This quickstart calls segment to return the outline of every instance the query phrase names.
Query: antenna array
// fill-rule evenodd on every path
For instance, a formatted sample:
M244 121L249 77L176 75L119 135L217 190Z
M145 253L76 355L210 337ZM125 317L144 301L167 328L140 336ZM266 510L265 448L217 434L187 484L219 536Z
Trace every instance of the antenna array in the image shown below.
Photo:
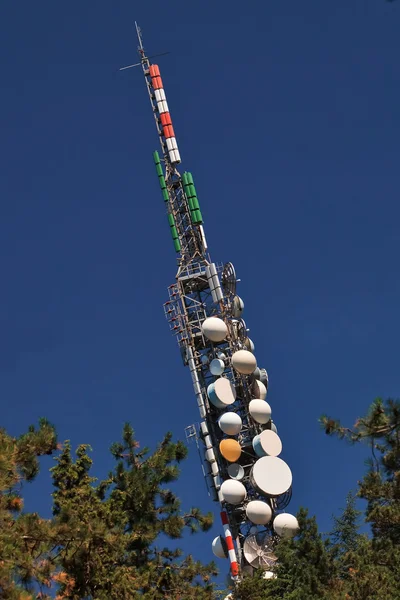
M186 431L188 440L194 438L201 454L203 471L209 492L215 502L219 503L223 534L214 539L211 548L217 557L228 558L233 582L256 568L264 569L266 577L271 577L276 559L272 550L279 536L294 536L299 528L296 518L284 511L291 498L292 474L288 465L280 458L282 444L271 416L271 408L266 399L268 388L268 375L265 369L257 367L253 344L242 316L245 304L235 291L238 281L232 263L218 264L211 261L203 228L203 218L192 174L178 171L181 158L163 83L158 65L151 63L145 52L140 28L136 25L139 44L138 50L150 101L161 146L161 154L154 152L153 158L175 251L177 255L178 269L175 282L168 288L169 299L164 305L165 315L179 346L184 365L189 368L201 420L199 431L192 425Z

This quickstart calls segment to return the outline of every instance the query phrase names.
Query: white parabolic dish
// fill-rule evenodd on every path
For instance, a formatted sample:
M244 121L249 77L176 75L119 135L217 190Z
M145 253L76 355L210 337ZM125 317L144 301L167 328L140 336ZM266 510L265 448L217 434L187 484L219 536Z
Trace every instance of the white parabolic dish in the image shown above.
M244 341L245 350L246 349L254 354L255 348L254 342L249 338L245 338L247 339Z
M255 356L250 352L246 350L239 350L232 355L232 364L235 369L240 373L249 375L256 369L257 365Z
M270 406L265 400L257 399L252 399L249 404L249 412L252 417L256 422L261 424L265 424L271 419L271 415L272 411Z
M241 417L237 414L233 412L226 412L221 415L218 422L220 428L225 434L230 435L237 435L240 431L242 427L242 421Z
M225 366L223 361L217 358L212 360L209 367L210 369L211 374L215 376L220 376L224 372Z
M226 558L226 554L221 540L221 536L218 536L213 540L212 545L212 550L214 555L219 558Z
M229 504L236 505L240 504L244 500L246 496L246 489L244 485L239 481L231 479L224 481L221 486L221 492L224 498Z
M257 525L262 525L267 524L270 520L272 516L272 510L270 506L265 502L257 500L249 502L246 508L246 515L249 520L253 523Z
M281 513L276 516L273 522L273 526L276 533L280 536L285 538L289 538L294 537L299 529L299 524L296 517L288 513Z
M282 443L278 435L274 431L270 430L264 430L260 435L260 440L261 446L267 456L277 456L281 453L282 449Z
M251 472L251 479L253 484L259 491L259 492L272 497L278 496L286 492L290 487L292 483L292 474L288 465L281 458L270 456L266 456L257 460L254 465Z
M260 399L265 400L265 399L267 395L267 390L265 386L261 381L257 380L255 382L259 390L260 395Z
M222 319L215 317L209 317L203 322L202 326L202 330L206 338L214 342L219 342L223 341L226 337L228 332L227 327L225 323Z
M214 382L209 385L207 389L207 394L210 401L213 405L220 409L223 409L230 405L234 403L236 398L236 392L235 388L231 382L226 378L219 378Z
M224 405L229 405L234 403L236 399L236 392L235 388L230 381L226 378L220 378L215 381L215 392L220 402Z
M240 318L243 312L244 308L244 303L242 299L238 296L235 296L233 300L233 305L232 307L233 311L233 316L236 318Z

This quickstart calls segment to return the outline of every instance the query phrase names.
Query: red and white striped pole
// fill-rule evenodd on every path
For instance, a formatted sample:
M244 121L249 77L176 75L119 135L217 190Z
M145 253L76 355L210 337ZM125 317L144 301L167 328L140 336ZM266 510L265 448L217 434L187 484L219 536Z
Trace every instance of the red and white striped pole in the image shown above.
M237 577L239 573L238 563L237 563L235 550L234 547L233 540L231 532L229 528L229 524L228 517L226 511L221 511L221 518L224 530L224 532L228 553L228 558L229 558L232 577Z
M155 97L163 131L163 134L165 138L169 156L171 163L180 163L181 161L180 155L177 144L170 114L162 81L158 65L150 65L149 72L151 78L152 86L154 90Z

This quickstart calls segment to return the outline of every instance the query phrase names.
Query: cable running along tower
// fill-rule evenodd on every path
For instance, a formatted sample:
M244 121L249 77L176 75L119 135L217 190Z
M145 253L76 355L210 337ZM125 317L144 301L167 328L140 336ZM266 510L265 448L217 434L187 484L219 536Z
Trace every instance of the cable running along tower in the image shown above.
M136 25L139 47L140 62L133 66L142 66L147 89L161 146L161 155L155 150L153 157L178 264L175 282L168 289L169 299L164 305L165 315L179 346L183 362L189 369L201 419L200 425L187 427L187 436L202 440L199 445L209 495L219 506L223 534L212 540L212 550L217 557L229 559L231 577L235 583L244 574L251 574L254 568L263 568L266 577L272 577L275 560L274 546L279 536L294 536L299 527L296 518L284 511L291 498L292 475L289 466L280 457L282 444L271 416L271 408L267 401L268 377L266 370L257 366L253 343L248 336L248 330L242 316L244 304L236 292L237 280L233 263L215 264L210 258L203 226L203 219L192 174L187 171L179 172L181 157L159 67L151 63L144 50L140 28Z

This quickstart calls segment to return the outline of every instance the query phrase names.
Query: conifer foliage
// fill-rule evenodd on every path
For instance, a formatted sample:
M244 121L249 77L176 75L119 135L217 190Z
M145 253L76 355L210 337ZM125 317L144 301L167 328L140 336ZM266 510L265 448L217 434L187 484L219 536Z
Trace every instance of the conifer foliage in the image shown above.
M42 519L36 514L27 514L23 512L22 486L24 482L33 481L39 470L39 457L51 454L57 447L56 434L53 426L46 419L41 419L38 428L31 426L27 433L17 438L8 435L6 431L0 429L0 597L5 600L27 600L34 597L23 590L35 581L39 587L48 585L51 568L46 559L51 543L53 532L51 523Z
M278 561L275 571L276 578L266 580L262 578L262 573L258 571L251 577L245 578L235 591L234 600L257 600L281 598L293 600L316 600L322 598L328 598L326 591L333 583L335 571L335 566L329 551L328 542L323 540L316 523L315 517L309 517L306 509L301 509L297 516L300 528L299 533L294 539L282 539L276 550Z
M358 483L357 495L351 493L347 496L345 508L340 516L334 518L332 533L325 539L319 534L315 518L309 518L305 510L301 509L298 515L300 531L294 540L281 540L276 551L279 560L275 579L263 580L262 573L256 572L253 577L244 578L233 594L234 600L261 600L270 598L288 600L400 600L400 401L377 399L370 408L366 416L358 419L353 428L345 427L337 420L323 415L321 422L326 433L347 440L350 444L363 443L370 447L371 455L366 474ZM366 513L361 513L356 507L356 496L366 501ZM370 525L371 534L360 534L359 528L362 523L362 516L365 523Z
M330 534L330 538L332 546L338 556L343 556L350 552L353 552L357 550L360 542L359 525L360 517L362 513L356 507L356 497L353 492L349 492L346 499L346 505L339 517L333 516L333 521L334 525Z
M15 438L0 429L0 598L6 600L172 600L216 600L219 596L211 582L216 571L213 564L204 565L169 544L168 540L178 540L186 530L192 533L210 528L212 519L194 508L185 512L172 488L179 475L179 465L186 455L186 447L167 434L154 452L140 448L130 425L125 425L121 441L110 448L116 464L104 482L93 477L90 447L82 444L73 454L69 442L58 446L54 427L42 418L37 428L31 426L26 434ZM300 529L295 539L282 539L275 548L278 560L273 579L264 579L261 569L244 578L228 597L234 600L400 600L400 401L377 399L366 414L350 428L327 416L320 419L326 433L353 444L364 443L370 448L371 457L365 475L358 483L357 494L348 494L342 514L333 518L332 533L323 536L318 530L316 520L302 508L297 515ZM56 453L56 464L51 470L53 481L53 516L50 520L24 511L22 494L25 482L33 481L38 472L40 456ZM365 510L362 514L356 506L357 497L364 501ZM364 533L359 532L364 521Z
M378 397L371 406L366 416L358 419L352 428L342 426L339 421L323 416L321 421L326 433L347 440L350 444L363 443L370 447L371 456L366 474L359 483L358 496L366 501L365 521L371 526L372 537L359 538L357 548L349 548L348 559L353 563L349 570L349 598L360 600L371 598L378 600L400 598L400 402L392 399L385 401Z
M32 480L38 471L38 456L54 452L57 446L54 428L43 420L38 430L31 428L27 434L15 440L2 431L0 438L0 515L1 521L0 544L0 597L5 600L49 599L54 597L52 590L57 590L56 600L119 600L140 598L146 600L171 599L189 599L210 600L215 597L211 580L216 568L213 564L203 565L189 556L183 556L180 550L156 546L161 533L165 539L182 537L185 528L192 532L209 529L212 523L211 514L203 515L197 508L184 512L176 495L167 486L179 477L179 464L186 456L186 447L180 442L174 443L168 433L153 453L146 448L141 450L129 425L125 425L121 442L114 444L111 450L115 460L115 467L105 481L97 481L91 474L92 462L87 445L80 445L73 457L69 442L65 443L52 470L54 488L53 499L53 519L40 519L38 515L20 513L22 506L19 486L23 480Z

